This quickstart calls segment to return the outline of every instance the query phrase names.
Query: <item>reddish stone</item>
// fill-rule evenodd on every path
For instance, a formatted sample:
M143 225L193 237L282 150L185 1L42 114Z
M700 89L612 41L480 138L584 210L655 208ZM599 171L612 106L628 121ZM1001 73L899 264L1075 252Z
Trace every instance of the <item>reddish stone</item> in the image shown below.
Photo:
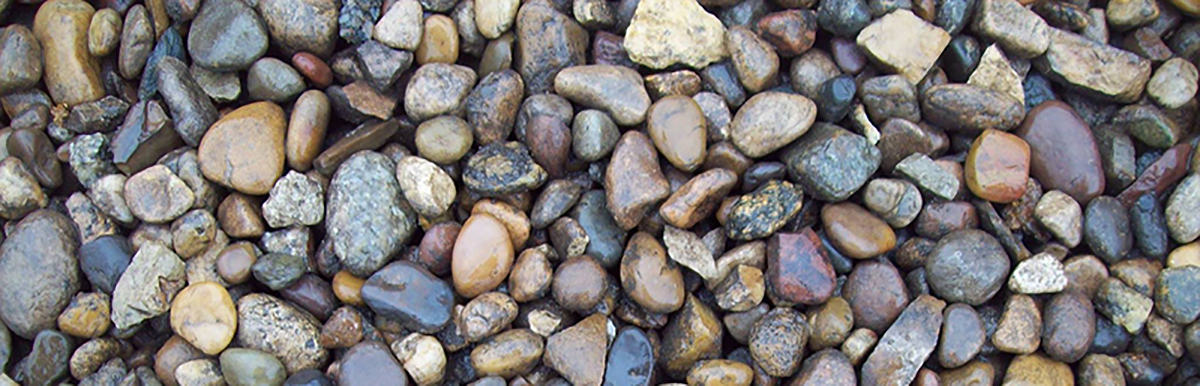
M442 276L450 272L450 263L455 241L462 227L458 223L448 222L435 225L426 231L419 245L418 261L436 275Z
M830 261L816 233L808 227L797 233L777 233L768 240L766 284L773 297L789 302L807 305L823 304L832 295L835 285L835 274Z
M1189 161L1193 149L1190 142L1185 142L1176 145L1165 151L1162 156L1143 171L1133 183L1122 192L1117 197L1125 207L1130 207L1145 193L1153 191L1156 195L1160 195L1182 178L1188 174Z
M762 37L776 47L779 54L785 57L800 55L810 49L814 43L818 26L814 10L788 10L767 15L758 21L757 27Z
M968 187L978 198L997 203L1008 203L1021 198L1025 191L1029 174L1030 154L1029 146L1017 136L997 130L989 129L978 136L970 149L964 165L964 172Z
M855 41L838 37L833 37L830 42L831 46L831 52L835 62L844 73L853 74L859 73L867 64L867 58L863 52L857 45Z
M909 298L905 284L898 270L885 259L876 259L858 262L844 284L842 294L851 307L856 327L867 328L882 335L908 304Z
M618 35L603 31L599 31L595 35L593 42L592 52L594 64L605 64L610 65L623 66L636 69L637 65L633 63L625 49L623 43L623 37Z
M1044 102L1028 112L1022 124L1015 133L1029 144L1031 155L1030 174L1040 182L1045 190L1060 190L1076 199L1083 207L1093 198L1102 194L1105 188L1105 178L1097 145L1090 129L1085 121L1068 105L1062 102L1053 100Z
M333 75L329 66L322 60L318 57L310 53L304 52L298 52L292 56L291 61L292 65L313 84L315 88L322 89L329 86L333 80Z
M922 237L936 240L947 234L957 230L973 228L977 227L979 223L976 208L969 203L962 201L952 201L950 202L938 202L926 204L916 220L916 233Z

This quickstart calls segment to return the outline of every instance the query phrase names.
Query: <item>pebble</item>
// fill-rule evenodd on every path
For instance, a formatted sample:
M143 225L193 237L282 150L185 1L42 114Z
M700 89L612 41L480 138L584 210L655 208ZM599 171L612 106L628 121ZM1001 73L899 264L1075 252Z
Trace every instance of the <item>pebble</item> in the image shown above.
M539 362L545 351L545 344L542 337L528 329L516 328L501 333L475 346L469 354L469 363L480 376L491 376L512 377L530 372Z
M1168 200L1165 211L1166 224L1172 238L1179 243L1188 243L1200 237L1200 222L1195 219L1193 215L1200 206L1200 177L1192 175L1185 178L1178 184Z
M469 67L443 63L430 63L419 67L413 74L404 94L404 109L412 120L423 121L443 114L450 113L460 108L477 80L475 73Z
M180 145L182 141L178 133L174 130L169 116L161 103L154 101L135 103L128 111L125 120L112 138L110 149L113 155L112 160L117 169L125 173L132 175L154 164L161 156ZM96 184L93 184L92 190L97 190Z
M849 257L857 259L868 259L887 252L896 247L896 238L892 228L870 212L859 206L851 203L840 203L824 206L821 210L821 217L824 231L838 251Z
M810 133L787 148L781 158L788 167L789 176L794 180L798 180L806 192L816 199L826 201L837 201L844 200L861 188L878 168L881 161L881 153L863 137L852 133L838 126L822 123L814 126Z
M923 116L932 123L939 126L967 132L977 132L992 128L1003 131L1007 131L1020 125L1024 116L1022 104L1001 92L965 84L947 84L933 87L924 92L921 102Z
M514 66L524 80L527 96L555 90L556 76L559 71L565 68L586 64L586 52L589 40L587 31L572 18L560 12L548 4L538 3L521 7L518 11L515 31L518 44L514 53Z
M531 154L534 159L539 165L543 165L549 176L555 178L564 176L569 159L571 142L570 129L561 121L555 118L546 116L540 116L533 118L526 126L526 141L529 145Z
M822 120L831 121L839 121L849 113L852 107L853 98L856 91L856 86L851 76L847 75L843 75L830 80L822 85L817 97L819 116Z
M694 68L701 69L728 56L728 52L724 40L727 31L718 19L692 0L648 0L639 3L627 30L625 45L630 57L634 62L656 69L662 69L675 64L681 64Z
M693 365L700 360L716 358L720 353L723 331L721 322L710 308L691 295L687 295L683 307L672 316L666 327L662 330L657 363L672 377L682 378Z
M308 268L306 257L289 253L271 252L258 257L251 268L253 274L256 280L273 290L279 290L289 286L301 277Z
M825 349L817 352L807 358L791 384L797 386L833 385L842 386L849 386L857 384L857 376L852 365L846 355L834 349Z
M133 254L131 247L127 239L118 235L105 235L81 245L78 251L80 269L94 288L104 293L111 294L120 277L128 266Z
M493 335L508 327L517 317L517 304L510 296L497 292L488 292L476 297L466 304L458 314L454 323L458 326L461 335L469 342L477 342Z
M208 130L219 118L217 111L207 96L191 76L183 62L171 56L161 58L156 67L156 84L173 118L174 129L188 146L198 146ZM147 73L142 79L146 79L151 74Z
M526 249L517 259L510 273L508 284L509 292L515 301L524 303L542 298L550 288L553 271L546 253L538 249Z
M767 245L767 263L766 278L767 288L773 298L781 299L788 302L809 305L817 305L823 303L832 296L836 285L834 270L815 232L807 228L798 233L777 233L771 237Z
M1015 293L1028 294L1058 293L1066 287L1068 281L1062 264L1052 254L1040 253L1017 264L1008 280L1008 288Z
M855 326L870 329L878 334L888 329L908 304L910 299L900 274L896 268L886 261L868 260L856 264L843 285L841 294L852 308ZM848 342L853 338L848 338Z
M862 363L871 352L878 341L878 335L873 331L866 328L859 328L854 330L841 346L840 351L847 356L851 363L856 365Z
M12 220L19 219L34 211L47 205L48 199L35 178L21 160L15 157L10 157L0 161L0 181L4 182L3 187L0 187L0 217Z
M143 221L154 223L164 223L172 220L184 214L193 204L194 195L191 189L177 176L164 166L156 165L131 176L126 182L124 188L124 198L132 214Z
M259 0L255 7L266 26L272 41L280 46L287 55L307 52L319 57L328 57L333 51L336 43L339 17L338 2L330 0L306 0L294 2L275 0Z
M1117 359L1107 355L1099 354L1091 354L1086 356L1079 362L1077 378L1081 384L1108 385L1121 385L1125 383L1124 378L1124 371L1121 364Z
M747 27L739 26L732 26L725 35L726 45L730 52L731 62L738 77L745 89L753 93L759 92L774 84L779 68L779 59L772 45L761 38Z
M59 330L69 335L84 338L96 338L106 333L111 325L110 320L111 309L110 304L110 297L106 294L93 292L76 294L69 305L58 315L57 324Z
M1044 386L1064 384L1072 384L1073 375L1069 365L1048 358L1039 353L1029 355L1020 355L1012 359L1004 376L1003 384Z
M837 37L852 38L858 35L871 21L871 15L866 0L836 0L821 3L817 11L817 20L821 29L831 32Z
M95 10L89 3L79 0L60 0L50 2L38 8L33 23L33 33L41 47L43 73L47 91L56 103L71 106L101 99L105 94L100 75L99 61L88 52L87 43L87 31ZM27 81L36 82L38 78L31 73L26 77ZM19 54L19 48L14 45L12 54ZM37 52L31 48L25 52L33 53ZM9 48L5 38L5 49Z
M192 77L205 93L216 102L221 103L226 103L235 101L241 95L242 89L241 81L235 73L225 73L212 71L193 63L189 70Z
M669 186L656 160L657 156L651 141L646 135L636 131L630 131L623 135L614 150L605 175L607 204L613 218L622 229L628 230L637 226L646 215L650 206L666 198L669 192Z
M278 59L268 57L259 59L250 66L246 79L246 86L247 96L252 100L263 100L278 103L285 103L293 99L305 90L305 83L299 72L286 63Z
M188 34L188 52L190 57L201 66L218 71L244 70L265 54L268 46L268 34L264 23L249 5L239 1L225 0L218 0L211 2L206 2L196 17Z
M738 111L731 122L730 135L733 142L742 153L752 158L762 157L789 144L807 132L817 117L817 105L807 98L801 96L772 91L766 91L751 97Z
M68 161L71 169L80 183L86 188L102 176L118 172L108 158L109 144L108 137L100 133L93 134L77 136L71 143L68 153ZM53 162L46 160L41 167L45 167L45 162Z
M120 14L110 8L105 8L93 14L88 30L88 36L87 45L89 53L95 57L105 57L112 53L117 47L122 27L122 19Z
M369 151L362 151L352 156L340 165L329 184L325 220L328 236L332 241L334 251L344 267L356 276L367 277L385 264L390 257L398 252L412 233L417 217L404 207L401 200L401 188L395 177L395 167L391 160L381 154Z
M663 98L674 95L679 95L689 97L693 97L701 92L702 84L702 80L695 72L688 70L676 70L678 71L665 72L656 74L648 75L643 78L646 88L652 99L656 101Z
M1174 120L1170 118L1161 110L1151 104L1133 104L1118 110L1112 119L1112 123L1125 130L1134 138L1145 144L1158 148L1167 148L1176 144L1185 133Z
M165 245L154 242L141 245L124 274L114 289L112 305L113 312L112 317L113 322L118 329L126 329L169 311L173 297L186 285L185 268L183 261Z
M1083 235L1083 213L1078 203L1070 196L1058 190L1052 190L1042 195L1035 208L1034 215L1040 225L1052 234L1069 248L1073 248L1081 242Z
M320 323L308 313L280 299L260 293L253 293L242 296L237 302L238 316L238 325L235 343L241 347L262 351L275 356L281 360L289 373L295 373L301 370L319 367L327 361L330 354L317 343L320 331Z
M1160 106L1169 109L1176 109L1183 106L1194 97L1197 91L1196 82L1190 81L1200 78L1200 73L1198 73L1196 67L1189 62L1180 58L1173 58L1160 65L1146 85L1146 91L1149 97Z
M447 360L441 344L435 337L413 333L401 340L393 343L392 350L403 365L406 371L418 385L426 386L440 384L443 379Z
M1184 143L1173 146L1162 153L1160 157L1148 166L1143 164L1150 159L1144 157L1138 161L1138 168L1143 170L1135 181L1116 197L1126 206L1133 206L1137 198L1146 193L1153 193L1159 196L1164 196L1167 188L1184 178L1187 174L1187 160L1191 144Z
M857 36L856 43L871 59L886 71L901 74L913 85L921 81L950 41L950 35L943 30L923 20L908 10L900 9L884 15L861 30Z
M16 384L25 385L52 385L68 379L69 360L73 349L73 344L68 336L52 329L48 329L37 333L33 340L29 355L13 366L11 373Z
M433 15L424 19L424 26L420 44L414 53L414 58L418 64L435 63L448 63L452 64L457 61L459 53L459 36L456 25L452 19L443 15Z
M1155 280L1154 291L1154 308L1165 318L1173 323L1180 324L1189 324L1200 315L1200 299L1195 298L1196 289L1200 286L1200 267L1187 266L1163 269Z
M497 39L505 32L509 30L513 25L520 5L519 1L508 0L491 2L485 1L476 1L473 8L475 16L474 21L479 33L484 37L488 39Z
M726 217L726 232L729 237L736 240L750 240L768 237L793 219L801 210L803 193L801 189L786 181L778 180L771 180L754 192L736 198L729 206L729 211Z
M706 154L707 123L701 107L691 98L683 95L674 95L660 99L651 106L647 116L647 129L657 148L667 160L682 171L691 172L696 170L704 159Z
M1069 291L1054 295L1045 305L1041 348L1045 353L1053 359L1068 363L1077 362L1087 354L1096 334L1096 317L1092 303L1085 294Z
M456 162L468 152L474 143L473 136L467 122L460 118L452 116L440 116L421 123L417 128L415 141L417 153L424 158L440 164L451 164Z
M947 368L954 368L966 365L979 353L986 340L986 331L982 319L972 306L960 303L956 303L944 308L944 323L938 340L937 357L940 364Z
M620 278L622 287L631 299L650 312L661 313L669 313L679 309L683 304L686 292L682 272L667 257L667 251L654 237L646 233L638 232L631 238L621 259Z
M863 201L865 206L893 227L898 228L906 227L916 219L923 205L923 200L917 187L910 182L898 179L876 178L866 185L863 195Z
M450 286L419 265L408 262L393 262L371 276L362 287L361 296L367 305L378 314L397 320L407 328L424 333L434 333L450 322L452 314L453 296ZM411 294L421 294L421 296L408 296Z
M313 369L307 369L294 374L285 381L283 385L290 386L331 386L335 385L333 381L328 378L323 372Z
M1095 198L1088 204L1084 214L1083 231L1084 241L1098 257L1111 264L1123 259L1133 248L1133 234L1130 229L1130 223L1128 213L1118 200L1105 196Z
M594 162L608 155L615 147L620 137L620 132L615 122L605 113L598 110L590 109L579 112L574 118L571 131L572 149L575 156L583 161Z
M976 138L971 147L963 168L968 188L978 197L995 203L1006 203L1015 201L1023 196L1029 174L1030 152L1028 144L1017 136L997 130L987 129Z
M608 65L589 65L564 68L554 79L554 92L578 104L607 112L618 125L628 126L639 124L645 120L651 101L645 89L642 77L632 70L624 67Z
M988 39L993 40L1003 48L1005 53L1011 54L1019 58L1030 58L1038 56L1046 52L1053 39L1051 29L1044 20L1031 10L1025 8L1017 0L980 0L975 6L976 16L972 25L973 31Z
M1131 334L1136 334L1142 330L1154 304L1152 299L1131 289L1116 278L1106 278L1099 287L1093 300L1097 311L1106 316L1115 324L1122 327Z
M495 288L503 282L512 266L514 255L513 245L504 223L489 214L479 213L471 216L463 226L457 237L451 261L455 289L462 296L471 298Z
M504 69L483 76L478 84L465 99L467 119L471 124L479 142L485 144L496 142L505 139L513 130L513 126L516 120L523 96L524 86L519 74L510 69Z
M227 383L233 386L264 385L283 385L287 374L281 361L266 352L251 349L239 348L230 348L221 353L219 357L220 371Z
M809 312L807 318L810 328L808 343L810 349L819 351L828 348L836 348L848 339L854 324L853 314L848 302L841 297L832 297L818 308Z
M604 270L594 258L586 255L582 255L568 259L558 266L555 271L552 283L551 292L556 303L569 311L582 312L592 309L602 302L610 284L610 279Z
M453 180L440 168L435 164L420 157L408 156L398 160L396 168L396 177L407 200L420 215L431 218L438 217L447 210L457 195Z
M415 51L420 44L423 32L423 18L421 4L415 0L402 0L393 2L390 7L386 9L379 21L375 23L372 33L375 40L389 47L402 50Z
M577 385L598 385L603 380L608 340L608 332L611 327L607 318L599 314L593 315L568 328L549 337L546 342L543 360L546 365L555 370L570 382Z
M1021 355L1032 353L1038 349L1040 345L1039 335L1042 330L1042 315L1033 299L1027 295L1013 294L1005 304L1004 311L991 338L991 342L999 351Z
M156 37L153 22L149 13L142 4L137 4L125 12L125 17L122 28L117 62L120 75L126 79L136 79L142 72L148 58L154 46Z
M342 357L336 379L338 385L353 386L372 385L405 386L408 382L403 368L386 344L375 341L364 341L349 349Z
M306 225L311 226L320 223L323 218L325 210L324 201L324 190L320 182L306 175L290 170L286 175L279 179L271 189L269 198L263 203L262 209L263 215L269 225L273 228L284 228L296 225Z
M921 121L921 114L916 87L902 75L888 75L875 77L865 80L862 84L858 94L871 120L875 122L882 122L885 130L889 126L893 125L889 123L891 118L899 118L910 123ZM909 154L905 153L898 157L885 164L892 165L900 159ZM925 154L930 151L921 151Z
M547 176L546 171L533 160L528 149L522 144L518 142L497 142L480 148L468 160L463 175L463 181L471 190L487 195L498 195L522 192L537 188L544 182Z
M879 344L866 360L860 373L861 383L870 385L901 384L909 383L916 377L921 365L933 352L936 347L943 318L942 311L945 307L945 302L928 295L920 295L910 304L881 338Z
M1015 99L1022 105L1026 104L1022 75L1018 74L1005 54L996 44L987 47L983 52L978 65L967 80L967 84L1001 92Z
M754 376L753 369L748 365L733 360L719 359L713 359L699 362L689 370L686 377L688 384L695 385L750 385Z
M226 384L221 373L219 366L216 360L208 359L197 359L182 364L177 367L175 373L177 382L182 386L218 386Z
M28 27L14 23L0 31L0 67L6 75L5 79L0 81L0 93L6 95L19 90L35 87L42 76L42 47Z
M1033 64L1049 78L1072 86L1094 97L1124 103L1133 102L1140 97L1151 75L1151 66L1150 62L1132 53L1091 41L1081 36L1068 32L1052 29L1049 34L1051 43L1044 56L1034 59Z
M1058 190L1071 196L1081 205L1085 205L1105 190L1105 178L1095 140L1088 126L1075 110L1065 103L1057 101L1046 101L1028 112L1024 121L1014 133L1026 141L1030 148L1030 175L1042 184L1047 191Z
M788 74L790 78L790 86L801 95L811 99L818 98L818 94L823 84L829 80L842 74L833 60L824 50L809 50L792 61Z
M575 218L588 234L589 242L585 253L594 257L605 267L611 267L617 265L625 248L626 232L615 220L607 208L605 192L601 190L593 190L583 194L579 201L570 213L571 217Z
M264 234L266 225L261 216L260 206L248 196L237 193L230 193L221 203L217 211L218 221L223 231L232 237L258 237Z
M995 238L983 231L968 229L953 232L941 238L930 253L924 266L929 278L929 283L933 293L948 301L955 302L962 302L977 306L992 298L1000 289L1008 275L1010 265L1008 256Z
M803 351L809 335L809 327L803 314L790 308L782 307L769 312L756 322L750 333L747 345L756 365L769 375L776 377L788 377L795 373L801 367L803 356Z
M270 192L283 172L284 162L284 139L286 124L283 109L271 102L258 102L240 108L227 114L215 123L204 136L199 148L200 167L206 178L222 185L250 195L261 195Z

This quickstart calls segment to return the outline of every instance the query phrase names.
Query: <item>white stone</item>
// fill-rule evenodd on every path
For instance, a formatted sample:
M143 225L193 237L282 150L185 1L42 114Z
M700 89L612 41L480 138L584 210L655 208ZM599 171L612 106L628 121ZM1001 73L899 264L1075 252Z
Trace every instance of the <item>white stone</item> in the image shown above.
M412 156L406 156L398 161L396 165L396 175L402 191L406 199L419 214L428 218L438 217L446 211L457 197L457 193L453 179L437 165L423 158Z
M969 77L967 84L1003 93L1015 99L1023 105L1025 102L1022 76L1016 71L998 45L992 43L984 52L976 69Z
M1040 253L1018 264L1009 278L1008 287L1014 292L1024 294L1035 294L1056 293L1061 291L1066 287L1068 280L1065 274L1064 266L1054 256L1047 253Z
M427 386L440 384L443 378L443 374L447 361L444 350L440 342L434 337L417 333L412 333L401 340L395 341L391 344L391 349L406 371L419 386Z
M1069 248L1073 248L1079 245L1082 239L1082 208L1072 197L1058 190L1052 190L1044 194L1035 207L1034 215L1036 220L1048 231L1062 242Z
M392 5L375 25L373 29L373 35L376 40L392 48L411 51L416 50L419 45L423 31L423 12L421 4L416 0L399 0Z
M662 69L678 63L697 69L701 69L728 56L724 41L726 30L718 18L708 12L695 0L643 0L638 5L625 35L624 46L632 61L654 69Z
M520 0L474 0L474 8L475 22L480 34L489 39L496 39L513 26L520 4Z
M290 170L285 176L277 180L262 207L263 217L272 228L283 228L295 225L316 225L322 221L325 209L324 200L324 190L319 182L303 174Z
M1200 237L1200 198L1200 174L1192 174L1179 183L1167 202L1165 213L1168 230L1174 240L1182 244L1190 243Z
M680 229L667 225L664 230L663 241L667 248L668 254L672 260L692 270L707 280L715 280L718 274L715 262L711 252L704 244L700 237L689 231Z
M898 9L876 20L859 32L856 41L858 46L875 62L889 72L901 74L912 84L918 84L934 64L952 38L945 30L927 22L905 9Z
M1200 76L1195 65L1184 59L1176 57L1164 62L1154 73L1150 79L1146 89L1148 95L1157 104L1168 109L1176 109L1182 106L1194 98L1198 90L1197 80Z

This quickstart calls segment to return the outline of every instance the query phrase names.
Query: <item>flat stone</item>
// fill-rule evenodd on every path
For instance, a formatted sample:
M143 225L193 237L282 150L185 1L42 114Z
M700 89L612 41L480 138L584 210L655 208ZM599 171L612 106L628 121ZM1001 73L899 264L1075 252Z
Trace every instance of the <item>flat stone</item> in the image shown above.
M936 164L927 155L917 153L911 155L897 163L895 169L896 173L911 180L920 188L942 199L951 200L956 196L959 190L959 180Z
M626 38L624 45L633 61L654 69L662 69L675 64L683 64L692 68L701 69L714 62L720 61L728 55L724 40L726 32L718 18L707 12L696 0L649 0L638 4L625 34Z
M1007 131L1020 125L1024 116L1024 105L1002 92L966 84L945 84L931 87L922 94L921 103L923 117L938 126L969 133L992 129Z
M395 262L386 266L368 279L362 290L362 296L367 305L378 314L398 320L407 328L426 333L434 333L450 322L453 299L453 293L449 285L434 276L427 270L412 263L402 262Z
M1003 93L1017 100L1020 104L1025 105L1025 93L1022 76L1016 72L1003 50L998 45L992 44L985 49L979 61L978 65L967 80L967 84Z
M734 117L730 127L730 136L738 149L751 158L762 157L789 144L807 132L815 120L817 113L816 104L806 97L771 91L767 91L756 95L746 102Z
M175 130L188 146L198 146L207 131L219 118L217 110L203 90L191 76L187 66L180 60L172 56L167 56L158 61L156 68L156 85L170 111ZM142 79L148 79L148 73Z
M551 336L547 339L543 361L573 384L578 385L599 385L603 379L606 357L608 338L608 332L611 327L607 318L600 314L594 314L573 326Z
M1139 99L1151 75L1151 62L1129 52L1106 45L1094 42L1076 34L1055 29L1050 32L1050 44L1045 55L1032 60L1033 64L1049 78L1081 90L1094 97L1121 103L1128 103Z
M112 318L115 326L120 329L130 328L146 320L168 312L175 295L186 285L185 276L185 265L174 252L164 245L153 242L141 245L113 292L113 311Z
M995 41L1008 53L1020 58L1030 58L1038 56L1047 51L1047 47L1051 44L1051 29L1042 18L1032 11L1024 8L1017 0L983 0L975 5L975 17L972 27L974 32Z
M1111 264L1121 260L1132 250L1134 241L1127 210L1117 200L1107 196L1101 196L1091 201L1086 208L1084 214L1083 232L1084 240L1094 253L1102 259Z
M861 382L865 385L897 385L910 383L926 359L932 354L937 343L943 318L942 311L946 303L929 295L920 295L910 304L881 338L878 345L864 363L861 375Z
M903 75L910 83L915 84L921 81L950 41L950 35L940 28L923 20L907 10L902 9L888 13L861 30L856 39L857 45L874 61L887 71Z
M1024 121L1014 133L1024 139L1029 146L1031 156L1030 175L1043 185L1046 190L1059 190L1071 196L1081 205L1085 205L1095 197L1103 193L1105 189L1105 174L1101 166L1100 157L1095 140L1088 125L1073 108L1063 102L1055 101L1046 101L1028 112Z

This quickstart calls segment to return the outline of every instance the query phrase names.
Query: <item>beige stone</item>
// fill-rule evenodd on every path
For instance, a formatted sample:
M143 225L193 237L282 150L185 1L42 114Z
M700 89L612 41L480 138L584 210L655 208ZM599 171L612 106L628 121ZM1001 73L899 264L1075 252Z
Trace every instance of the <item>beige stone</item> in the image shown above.
M662 69L678 63L701 69L728 56L724 41L726 31L719 19L705 10L696 0L646 0L639 3L625 36L624 46L632 61L656 69Z
M227 347L234 337L237 326L237 313L231 297L225 288L215 282L200 282L187 287L178 293L172 303L170 317L170 324L173 331L194 346L209 355L217 355Z
M997 91L1014 98L1022 104L1025 102L1022 78L1014 69L1002 50L998 45L992 43L984 52L976 69L969 77L967 84Z
M951 38L947 32L925 21L908 10L899 9L876 20L861 31L856 40L859 47L874 61L888 71L902 75L914 85L920 82L948 44Z

